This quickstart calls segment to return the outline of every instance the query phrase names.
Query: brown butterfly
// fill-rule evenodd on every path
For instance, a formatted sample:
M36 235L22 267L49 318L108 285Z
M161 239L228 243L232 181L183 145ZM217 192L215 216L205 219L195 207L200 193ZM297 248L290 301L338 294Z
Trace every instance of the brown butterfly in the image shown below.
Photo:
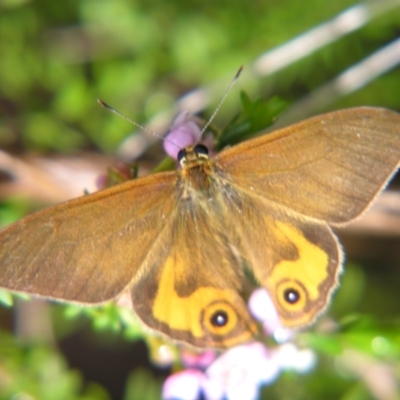
M337 240L328 225L341 226L362 215L400 165L400 114L380 108L355 108L325 114L229 148L211 159L205 146L200 144L179 150L181 169L136 179L35 213L0 232L0 287L64 301L95 305L115 299L129 288L135 314L150 328L171 338L198 347L223 348L249 340L257 334L257 327L246 306L249 273L268 291L285 326L296 327L311 323L326 307L337 284L343 257Z

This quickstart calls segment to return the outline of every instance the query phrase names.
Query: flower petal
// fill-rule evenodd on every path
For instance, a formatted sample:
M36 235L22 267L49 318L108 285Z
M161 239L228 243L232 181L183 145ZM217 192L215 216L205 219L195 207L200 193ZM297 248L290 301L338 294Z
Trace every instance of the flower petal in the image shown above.
M204 374L200 371L195 369L189 369L176 373L168 377L164 383L162 393L162 398L165 400L195 400L199 398L201 386L205 378Z
M183 350L182 349L181 356L182 362L186 367L203 369L208 367L216 358L216 352L213 350L207 350L200 353L195 353Z
M199 141L201 136L201 131L198 125L194 121L192 116L187 112L181 112L176 118L167 136L163 143L164 148L167 154L172 158L176 160L178 153L181 149L193 144Z
M307 349L299 350L293 343L287 343L278 347L275 353L275 357L278 363L282 369L290 370L294 370L300 373L305 373L312 369L315 365L317 360L315 353L311 349Z
M278 313L272 300L267 291L263 288L258 288L252 292L248 302L248 306L251 313L254 317L262 323L265 331L268 335L272 335L277 342L281 343L286 341L292 337L292 332L281 324Z
M206 384L222 390L228 400L234 400L238 399L245 400L251 400L257 398L259 389L261 385L273 382L277 377L280 370L279 366L266 347L262 343L254 342L249 344L235 347L227 351L218 358L206 371L207 380Z

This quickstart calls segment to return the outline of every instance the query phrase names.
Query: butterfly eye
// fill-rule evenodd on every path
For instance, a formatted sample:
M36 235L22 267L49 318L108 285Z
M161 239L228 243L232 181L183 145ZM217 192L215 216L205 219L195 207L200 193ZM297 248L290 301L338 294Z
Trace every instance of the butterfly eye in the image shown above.
M196 155L207 155L209 154L209 150L208 149L205 145L201 144L197 144L194 148L194 153L195 151Z
M177 159L180 164L184 158L185 159L187 156L187 152L185 148L184 148L180 150L177 155Z
M284 298L288 303L293 304L297 303L300 299L300 293L295 289L289 288L284 291Z

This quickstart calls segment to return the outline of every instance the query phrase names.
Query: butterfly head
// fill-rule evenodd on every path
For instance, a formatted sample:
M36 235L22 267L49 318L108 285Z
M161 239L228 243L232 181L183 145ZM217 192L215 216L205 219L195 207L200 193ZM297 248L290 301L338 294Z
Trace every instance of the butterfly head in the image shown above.
M177 157L182 169L189 169L200 165L209 162L209 153L208 149L205 145L201 144L197 144L193 146L189 146L184 148L179 151Z

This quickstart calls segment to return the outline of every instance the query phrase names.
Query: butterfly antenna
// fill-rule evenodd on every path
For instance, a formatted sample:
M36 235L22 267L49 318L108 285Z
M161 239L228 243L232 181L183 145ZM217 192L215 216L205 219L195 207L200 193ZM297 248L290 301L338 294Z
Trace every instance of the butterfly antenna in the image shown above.
M227 89L222 98L220 102L216 108L214 112L209 119L201 131L200 137L201 137L208 127L218 112L225 100L232 88L240 76L243 70L243 66L241 66L237 72L234 78Z
M180 149L180 147L168 139L157 134L151 130L143 126L126 116L115 109L100 99L97 99L97 102L102 106L113 113L124 119L132 124L145 132L149 133L177 147Z

